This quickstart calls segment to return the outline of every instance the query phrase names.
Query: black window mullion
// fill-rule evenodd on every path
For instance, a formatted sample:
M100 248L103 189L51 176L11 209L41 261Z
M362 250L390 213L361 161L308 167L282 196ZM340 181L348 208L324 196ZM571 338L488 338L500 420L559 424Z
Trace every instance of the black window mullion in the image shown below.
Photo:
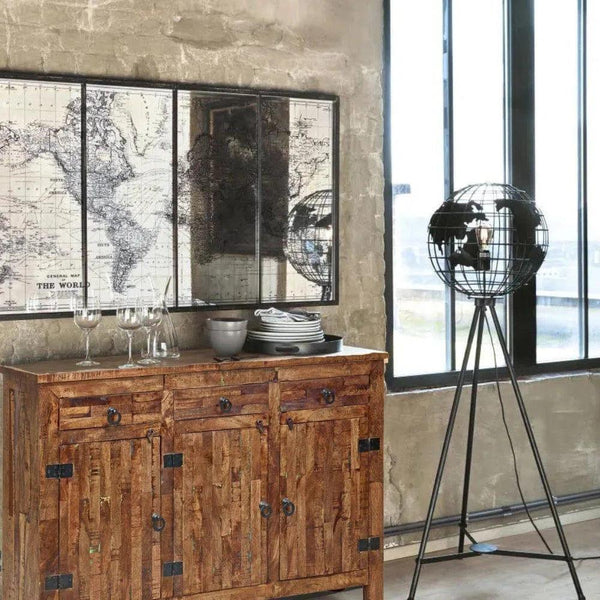
M534 39L534 0L506 0L507 54L507 69L508 79L506 87L507 92L507 137L509 164L507 165L508 183L526 191L531 197L535 199L535 140ZM512 298L513 312L511 323L512 356L516 369L531 367L536 364L536 286L534 278L531 283L515 292Z
M452 0L444 0L443 43L444 81L444 194L447 199L454 191L454 148L453 105L453 47L452 24ZM446 344L446 364L448 369L452 371L456 370L456 293L454 289L445 286L445 322Z
M589 358L589 299L588 276L588 254L587 201L588 182L587 173L587 0L578 0L578 160L578 248L579 326L580 358Z

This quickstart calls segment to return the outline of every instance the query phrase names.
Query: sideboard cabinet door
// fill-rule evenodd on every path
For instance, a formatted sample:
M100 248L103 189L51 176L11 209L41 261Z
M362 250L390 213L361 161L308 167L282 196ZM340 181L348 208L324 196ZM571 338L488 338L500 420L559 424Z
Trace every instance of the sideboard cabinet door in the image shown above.
M160 598L161 571L160 554L160 522L157 518L160 514L160 437L129 439L64 445L60 447L60 462L74 465L72 476L60 479L60 521L59 560L61 573L72 575L72 587L61 590L61 600L78 600L83 597L98 600L147 600Z
M281 511L280 576L282 580L310 577L357 571L368 567L367 554L358 551L359 539L368 537L368 455L359 451L359 438L367 432L367 407L358 406L311 411L305 410L289 412L282 414L280 472Z
M175 452L183 454L183 465L174 471L174 508L175 560L183 563L183 595L194 594L261 584L267 580L267 521L271 510L261 509L267 502L267 435L266 418L256 426L257 415L181 422L181 430L175 434Z

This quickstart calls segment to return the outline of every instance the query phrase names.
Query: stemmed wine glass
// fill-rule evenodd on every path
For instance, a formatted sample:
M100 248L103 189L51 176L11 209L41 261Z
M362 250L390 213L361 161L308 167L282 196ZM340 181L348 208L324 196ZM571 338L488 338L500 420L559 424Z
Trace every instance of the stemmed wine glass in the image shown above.
M89 341L89 337L91 332L100 322L102 315L99 300L98 298L91 298L77 297L74 302L73 308L75 325L80 328L84 335L85 339L85 359L76 363L77 366L88 367L99 365L99 362L91 360L90 356Z
M146 348L142 352L142 359L138 361L139 364L148 365L157 364L161 361L153 357L151 345L151 339L153 330L161 323L162 317L162 300L156 296L151 297L144 300L141 308L142 316L142 327L146 335Z
M134 332L142 327L142 312L140 302L132 302L123 305L117 308L116 313L117 326L128 335L128 362L119 366L120 369L136 368L138 365L132 361L132 338Z

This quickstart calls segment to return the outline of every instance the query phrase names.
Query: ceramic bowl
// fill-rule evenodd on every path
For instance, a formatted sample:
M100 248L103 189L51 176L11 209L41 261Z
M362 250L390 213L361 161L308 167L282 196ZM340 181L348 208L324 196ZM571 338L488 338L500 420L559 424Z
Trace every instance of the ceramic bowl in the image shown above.
M242 349L246 340L247 330L247 320L234 318L218 318L216 319L207 319L206 326L209 342L216 355L220 357L232 356L238 354Z
M207 318L206 325L207 330L234 331L245 330L247 329L248 319L229 317L224 317L222 318Z

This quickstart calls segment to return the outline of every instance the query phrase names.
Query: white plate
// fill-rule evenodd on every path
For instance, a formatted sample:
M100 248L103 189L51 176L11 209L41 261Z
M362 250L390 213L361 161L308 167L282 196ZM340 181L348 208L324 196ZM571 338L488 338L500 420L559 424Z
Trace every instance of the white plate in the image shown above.
M322 329L321 324L319 323L314 326L308 327L292 327L281 325L282 326L261 325L258 330L261 331L286 332L308 332L321 331Z
M322 341L324 337L323 333L309 334L284 334L261 332L248 332L248 338L263 341L290 341L288 342L297 341Z

